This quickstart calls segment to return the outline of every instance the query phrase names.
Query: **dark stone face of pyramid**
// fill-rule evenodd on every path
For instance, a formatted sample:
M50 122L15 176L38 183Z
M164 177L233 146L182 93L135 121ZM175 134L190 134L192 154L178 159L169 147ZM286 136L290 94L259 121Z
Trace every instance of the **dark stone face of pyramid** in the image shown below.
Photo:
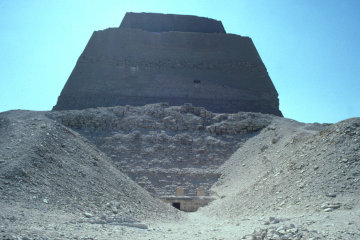
M229 113L244 111L268 113L283 116L279 110L278 94L252 41L249 37L244 37L232 34L226 34L221 22L212 19L182 15L143 13L127 13L119 28L112 28L94 32L62 91L53 110L78 109L123 105L132 105L137 106L165 101L171 105L181 105L188 103L205 108L211 111Z
M170 31L189 32L216 33L226 33L221 21L219 21L212 19L201 17L185 15L166 14L150 13L127 13L124 18L119 28L128 28L141 29L146 31L155 32L166 32Z

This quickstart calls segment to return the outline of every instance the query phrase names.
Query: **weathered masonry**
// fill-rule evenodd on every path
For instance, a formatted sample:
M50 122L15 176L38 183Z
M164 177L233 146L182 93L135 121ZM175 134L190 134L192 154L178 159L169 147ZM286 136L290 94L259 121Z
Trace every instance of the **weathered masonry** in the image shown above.
M205 192L203 189L199 188L197 191L197 196L185 196L184 193L184 189L182 188L177 188L176 191L176 196L166 196L159 198L162 200L167 203L169 203L174 207L182 211L189 212L194 212L198 210L198 208L202 207L207 205L214 200L215 200L215 198L210 196L205 196Z
M104 106L128 105L139 106L152 103L166 102L172 105L181 105L191 102L194 106L203 107L213 112L232 113L242 111L268 113L281 116L279 109L278 94L254 45L250 38L232 34L227 34L221 22L212 19L194 16L146 13L127 13L124 18L119 28L111 28L94 32L62 91L53 110L80 109Z

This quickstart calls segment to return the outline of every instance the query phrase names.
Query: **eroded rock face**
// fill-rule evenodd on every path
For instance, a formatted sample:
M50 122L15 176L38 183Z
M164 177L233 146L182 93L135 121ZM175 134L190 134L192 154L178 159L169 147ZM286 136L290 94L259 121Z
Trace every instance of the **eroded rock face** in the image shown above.
M186 103L191 103L195 106L204 107L210 111L220 113L233 113L241 111L269 113L281 116L277 92L257 51L251 39L232 34L216 33L167 31L168 27L163 28L164 32L153 32L129 27L133 26L151 30L147 25L142 27L140 23L146 18L154 19L154 23L158 22L157 15L137 14L127 14L120 28L113 28L94 32L84 51L80 57L59 98L54 110L81 109L94 107L124 105L141 106L147 104L162 102L167 102L171 105L182 105ZM198 29L203 29L202 18L185 16L184 19L199 19ZM183 17L175 15L165 15L165 18L179 19ZM209 23L217 21L206 19ZM179 28L189 31L185 28Z
M189 104L181 106L173 106L164 103L147 105L141 107L121 106L106 108L96 108L83 110L61 111L52 111L46 114L66 126L76 130L97 146L105 153L112 158L113 162L128 176L151 193L158 196L173 195L177 187L184 187L186 195L196 195L196 189L202 187L208 193L209 188L217 181L220 175L218 169L244 142L269 124L274 116L256 113L216 114L199 107L194 107Z

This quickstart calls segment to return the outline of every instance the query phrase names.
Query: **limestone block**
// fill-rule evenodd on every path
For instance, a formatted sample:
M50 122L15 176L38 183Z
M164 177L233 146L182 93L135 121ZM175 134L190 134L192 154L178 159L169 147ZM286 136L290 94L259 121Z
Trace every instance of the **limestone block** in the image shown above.
M178 187L176 190L176 196L184 196L184 188Z
M197 196L205 196L205 190L204 189L200 187L200 188L197 189Z

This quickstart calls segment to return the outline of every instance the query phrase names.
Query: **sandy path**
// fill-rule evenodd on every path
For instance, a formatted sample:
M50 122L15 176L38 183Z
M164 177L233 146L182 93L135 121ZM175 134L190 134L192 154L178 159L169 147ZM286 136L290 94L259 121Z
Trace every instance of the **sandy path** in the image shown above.
M237 221L232 221L213 218L205 216L200 213L187 213L185 218L183 221L175 222L149 224L149 230L143 231L136 229L126 229L126 236L133 239L137 237L140 239L163 239L161 238L170 239L212 239L217 240L224 239L239 239L243 236L253 231L255 220L245 219ZM257 225L262 225L259 220Z

